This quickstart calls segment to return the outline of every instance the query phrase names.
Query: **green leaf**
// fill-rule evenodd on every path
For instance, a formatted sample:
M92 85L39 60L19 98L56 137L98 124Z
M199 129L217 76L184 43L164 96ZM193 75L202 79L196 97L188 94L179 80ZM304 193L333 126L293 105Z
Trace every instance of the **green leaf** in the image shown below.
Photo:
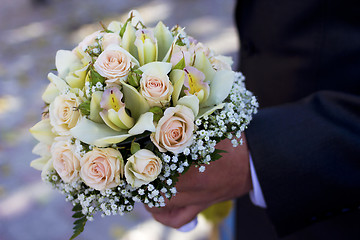
M99 82L103 84L104 84L105 80L105 78L103 77L97 72L95 70L92 66L90 69L90 80L93 85L95 85Z
M123 37L124 34L128 23L130 21L128 20L127 20L121 29L119 34L121 38L122 37Z
M84 116L85 115L90 115L90 101L88 101L81 103L78 107L78 108Z
M80 204L75 205L72 209L72 211L77 212L82 210L82 208Z
M132 12L131 13L131 14L129 18L127 19L125 23L121 29L119 34L121 38L122 37L123 37L124 34L128 24L130 23L128 22L131 22L134 16Z
M182 70L186 67L185 62L185 58L184 57L172 68L174 69L178 69Z
M72 210L74 213L72 217L77 219L74 223L73 232L73 234L70 238L70 240L72 240L74 239L84 231L85 223L86 225L87 220L86 215L85 217L82 213L82 208L80 204L76 205L75 205Z
M140 144L134 141L136 139L134 139L131 144L131 148L130 148L132 156L134 154L141 149Z
M101 21L99 22L103 29L106 33L113 33L113 31L107 29L107 28Z
M228 151L218 149L214 149L216 150L211 154L211 161L214 161L219 159L223 157L222 156L220 153L225 153Z
M156 122L157 122L161 119L163 115L163 110L159 107L158 106L150 108L149 112L151 112L155 115L154 116L153 120Z
M139 86L139 80L136 73L130 73L128 76L128 81L131 86L135 87L135 88Z
M75 212L72 216L74 218L80 218L84 217L84 216L81 211L77 211L79 212Z
M144 148L153 152L154 151L154 147L155 147L153 143L151 141L147 143Z

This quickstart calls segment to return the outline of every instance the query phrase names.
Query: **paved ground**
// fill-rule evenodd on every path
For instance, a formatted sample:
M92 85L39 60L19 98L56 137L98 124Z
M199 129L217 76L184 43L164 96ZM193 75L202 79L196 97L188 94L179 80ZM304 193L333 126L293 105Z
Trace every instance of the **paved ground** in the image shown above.
M30 152L36 143L27 130L40 119L42 103L40 96L48 82L46 78L47 72L54 68L54 57L57 49L71 49L86 35L99 28L98 21L108 22L113 19L122 19L130 9L138 9L149 27L161 19L169 26L179 24L186 27L187 32L216 50L219 53L235 56L237 49L237 39L232 20L234 0L155 0L151 1L139 0L109 0L105 1L89 0L48 0L47 6L33 6L30 0L1 0L0 13L0 240L67 240L72 228L70 204L65 202L62 195L50 189L40 181L40 172L29 167L30 161L37 157ZM96 217L96 222L88 224L86 229L79 239L100 239L104 240L123 239L157 239L205 239L209 230L207 225L202 222L196 231L189 234L183 234L164 227L152 221L142 207L138 206L134 213L125 217Z

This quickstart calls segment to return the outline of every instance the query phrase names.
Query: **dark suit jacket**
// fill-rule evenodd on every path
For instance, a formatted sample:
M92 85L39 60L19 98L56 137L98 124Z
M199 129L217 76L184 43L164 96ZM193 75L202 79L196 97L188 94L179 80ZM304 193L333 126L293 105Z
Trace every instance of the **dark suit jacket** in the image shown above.
M236 17L241 41L240 70L245 74L247 87L257 96L262 108L254 118L246 133L248 143L267 206L267 212L279 236L290 234L308 225L320 226L316 238L342 236L346 239L360 239L360 216L359 212L360 198L360 1L340 0L301 0L297 1L281 0L239 0L236 11ZM315 223L330 218L339 218L343 219L335 221L325 220L329 224L322 228L323 223ZM346 227L342 228L340 223L346 223ZM303 239L310 239L310 233L307 238L305 234Z

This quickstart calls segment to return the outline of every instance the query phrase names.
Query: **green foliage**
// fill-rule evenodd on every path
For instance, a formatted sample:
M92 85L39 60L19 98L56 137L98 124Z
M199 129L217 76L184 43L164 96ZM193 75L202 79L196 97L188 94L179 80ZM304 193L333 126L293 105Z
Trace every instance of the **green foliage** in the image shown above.
M107 28L101 21L99 22L103 29L106 33L113 33L113 31L107 29Z
M90 68L90 80L92 84L92 85L96 85L99 82L103 84L104 84L105 80L105 78L101 76L98 72L97 73L92 65Z
M132 155L133 154L134 154L141 149L140 144L134 141L136 140L134 139L131 144L130 150Z
M174 69L178 69L183 70L186 66L185 61L185 57L184 57L172 68Z
M218 149L214 149L216 150L211 154L211 161L214 161L220 159L222 157L221 153L225 153L228 151Z
M85 115L90 115L90 101L86 101L82 103L78 106L78 108L84 116Z
M74 206L72 210L75 213L71 216L76 219L78 219L74 221L73 234L69 240L73 240L74 239L81 234L84 230L85 225L87 221L87 220L86 216L82 214L82 208L80 204Z
M150 108L150 110L148 110L154 114L154 119L152 119L156 122L157 122L162 118L163 114L164 114L162 109L159 107L158 106Z

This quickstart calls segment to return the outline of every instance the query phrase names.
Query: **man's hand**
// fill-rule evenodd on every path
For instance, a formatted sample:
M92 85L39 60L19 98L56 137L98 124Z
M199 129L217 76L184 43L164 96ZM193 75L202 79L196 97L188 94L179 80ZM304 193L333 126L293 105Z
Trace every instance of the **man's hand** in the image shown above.
M184 174L180 176L179 181L176 186L178 193L170 201L166 201L166 206L161 208L146 208L153 215L154 219L165 225L175 228L179 228L189 222L196 217L198 213L205 209L213 204L239 197L248 193L252 187L249 162L249 154L246 142L241 146L234 148L229 140L224 140L217 144L216 148L224 150L228 153L222 153L223 157L207 166L205 172L199 173L198 168L192 167ZM242 138L245 139L244 133Z

